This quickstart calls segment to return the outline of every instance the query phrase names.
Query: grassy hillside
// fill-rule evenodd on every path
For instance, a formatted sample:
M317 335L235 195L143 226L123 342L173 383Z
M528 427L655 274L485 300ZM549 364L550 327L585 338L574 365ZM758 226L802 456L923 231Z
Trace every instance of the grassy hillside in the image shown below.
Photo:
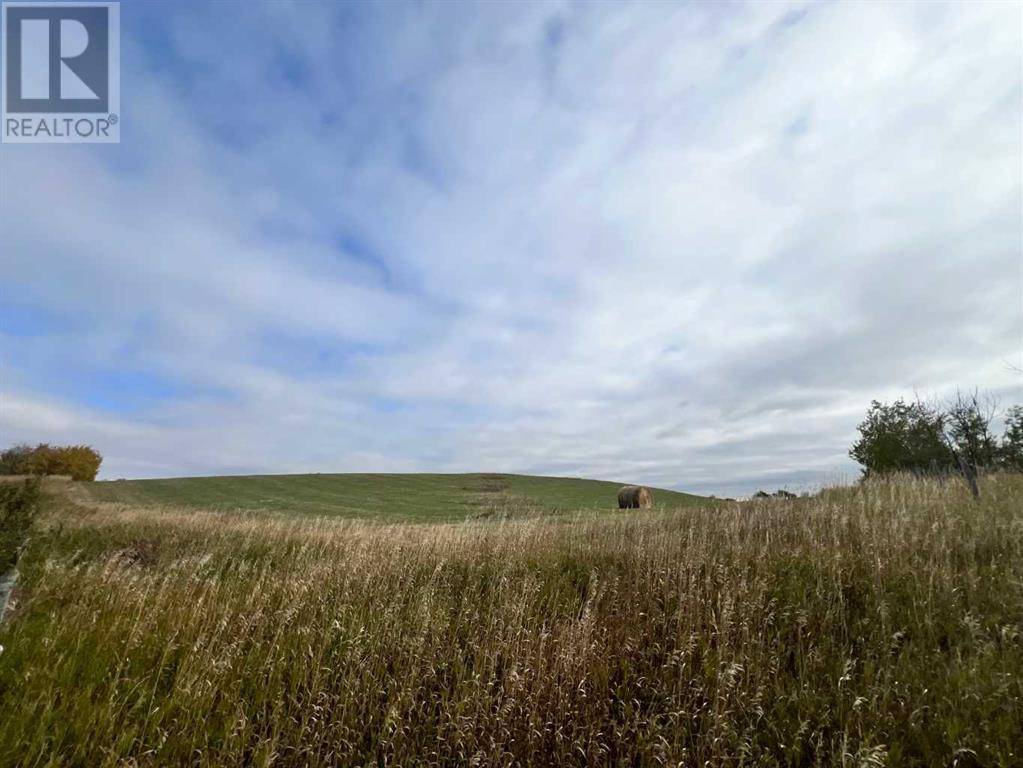
M372 518L390 521L448 521L499 514L507 510L561 511L614 508L620 483L580 479L498 474L316 474L290 475L230 476L152 480L106 481L80 484L93 500L126 503L139 506L166 505L221 510L271 511L350 518ZM671 491L655 490L655 504L670 507L707 502L701 497Z
M48 508L22 560L18 602L0 630L0 766L512 766L1019 766L1023 743L1023 476L988 476L975 503L961 482L877 481L805 499L763 501L642 514L538 517L503 524L403 525L169 509L157 515L125 506Z

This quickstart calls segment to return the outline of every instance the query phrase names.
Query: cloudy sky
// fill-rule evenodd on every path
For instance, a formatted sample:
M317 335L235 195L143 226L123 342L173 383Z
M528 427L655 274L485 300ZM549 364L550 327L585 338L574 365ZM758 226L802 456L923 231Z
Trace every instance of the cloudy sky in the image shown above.
M4 145L0 151L0 356L0 442L88 442L104 453L103 478L316 471L505 471L598 477L721 494L813 484L856 473L846 453L869 400L978 386L1023 403L1023 367L1022 5L1011 3L485 3L164 3L123 1L121 144L117 145Z

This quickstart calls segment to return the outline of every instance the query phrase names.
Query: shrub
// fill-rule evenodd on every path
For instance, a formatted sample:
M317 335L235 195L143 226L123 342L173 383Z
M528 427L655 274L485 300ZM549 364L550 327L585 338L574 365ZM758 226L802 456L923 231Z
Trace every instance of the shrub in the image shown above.
M29 474L22 469L27 465L28 458L33 451L32 447L25 444L19 444L8 449L0 453L0 474L6 475L23 474Z
M39 498L39 480L29 480L22 483L0 483L0 574L4 573L15 564L20 549L26 537L35 515Z
M53 475L69 475L75 480L94 480L102 461L102 456L94 449L87 445L57 446L41 443L34 448L24 445L17 445L0 454L0 474Z
M101 455L94 449L85 445L76 445L55 449L58 458L57 465L61 470L52 474L70 474L73 480L94 480L97 474L102 461Z

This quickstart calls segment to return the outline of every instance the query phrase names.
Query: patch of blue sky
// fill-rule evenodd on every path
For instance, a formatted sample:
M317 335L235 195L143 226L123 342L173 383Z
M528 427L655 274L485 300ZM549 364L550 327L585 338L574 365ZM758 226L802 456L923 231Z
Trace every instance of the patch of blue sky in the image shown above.
M279 331L264 331L251 347L252 363L295 376L319 377L326 375L350 373L362 361L379 351L377 347L367 344L340 341L326 334L303 335Z
M797 118L789 123L785 129L785 133L790 137L797 138L806 134L810 127L810 114L808 109L800 114Z
M193 404L201 400L224 400L231 397L228 392L189 384L157 372L106 368L88 369L73 365L67 365L66 361L50 360L48 364L21 368L23 383L36 392L95 410L117 415L142 414L177 403Z
M404 401L392 398L380 397L372 397L368 402L370 406L375 412L383 414L398 414L406 411L410 409L410 404Z
M810 11L810 8L805 7L787 11L776 23L774 29L777 30L785 30L793 28L806 18Z
M155 373L140 371L108 370L98 370L78 374L73 383L73 393L77 399L91 407L117 413L139 411L172 401L194 401L202 394L197 387L172 380Z
M187 0L148 0L144 2L132 2L130 6L126 29L121 31L130 33L130 40L138 45L133 50L151 72L172 74L175 80L189 79L194 80L201 76L201 67L181 52L178 26L174 19L185 17L198 10L204 4Z
M338 233L335 239L336 246L344 257L366 267L385 286L391 290L399 285L395 274L384 258L368 239L353 231L349 230Z
M0 296L0 335L12 336L25 338L40 337L67 332L73 328L72 318L58 311L34 304L22 303Z
M275 51L271 70L286 86L300 90L306 90L310 83L310 72L306 61L298 54L279 45Z
M403 140L401 146L401 157L402 167L411 174L425 182L440 193L448 193L452 173L450 169L445 168L433 154L429 152L426 145L415 132L406 130L403 135Z

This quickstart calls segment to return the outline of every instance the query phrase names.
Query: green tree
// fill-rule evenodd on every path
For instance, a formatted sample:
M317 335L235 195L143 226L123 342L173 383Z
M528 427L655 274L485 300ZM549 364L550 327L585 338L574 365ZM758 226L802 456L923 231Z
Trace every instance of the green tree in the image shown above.
M950 403L944 415L947 438L957 453L976 470L990 469L996 465L999 457L999 446L995 435L991 433L990 426L997 409L997 402L989 397L981 400L975 391L970 397L958 393L955 400Z
M1005 416L1005 430L999 448L1000 462L1003 467L1011 471L1023 471L1023 406L1017 405L1008 409Z
M861 436L850 449L850 456L863 466L864 475L902 471L919 474L945 472L953 469L954 461L944 437L945 417L936 407L920 402L908 403L900 399L890 404L872 400L866 419L857 426Z

